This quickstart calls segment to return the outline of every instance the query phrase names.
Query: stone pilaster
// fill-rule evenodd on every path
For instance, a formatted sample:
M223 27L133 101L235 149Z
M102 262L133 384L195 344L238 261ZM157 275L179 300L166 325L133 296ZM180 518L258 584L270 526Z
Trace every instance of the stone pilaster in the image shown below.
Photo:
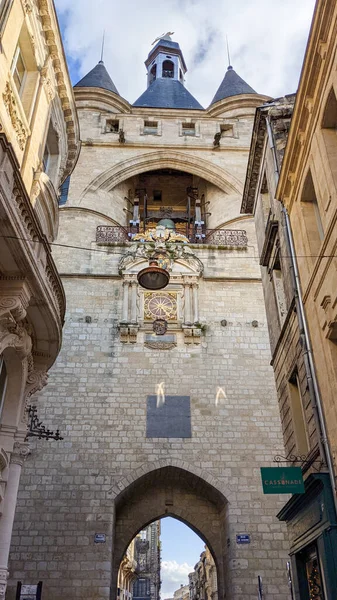
M0 522L0 600L4 600L7 586L8 572L8 561L13 525L22 465L30 452L28 443L15 442L12 454L11 454L8 477L5 494L3 511Z

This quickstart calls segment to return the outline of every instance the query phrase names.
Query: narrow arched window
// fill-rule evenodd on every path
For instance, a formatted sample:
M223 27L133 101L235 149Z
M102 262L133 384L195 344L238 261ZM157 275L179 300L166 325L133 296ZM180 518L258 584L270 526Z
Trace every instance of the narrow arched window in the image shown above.
M314 261L317 257L321 244L321 242L324 236L324 232L315 189L311 172L309 168L304 184L301 198L302 206L302 212L311 256Z
M335 185L337 185L337 162L336 158L337 154L337 100L333 87L328 96L323 115L322 124L322 131L326 149L328 161L331 170Z
M174 66L173 62L169 60L165 60L163 63L162 70L162 77L165 78L173 78L174 76Z
M157 66L156 64L151 68L150 72L149 83L150 85L156 80Z

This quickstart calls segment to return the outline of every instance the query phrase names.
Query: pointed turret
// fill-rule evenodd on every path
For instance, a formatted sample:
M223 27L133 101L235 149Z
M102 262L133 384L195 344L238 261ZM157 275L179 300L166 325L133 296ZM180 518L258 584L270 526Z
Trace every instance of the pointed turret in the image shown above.
M217 91L211 103L211 105L219 101L229 97L244 94L254 94L258 93L242 79L235 71L232 66L228 66L228 68L224 78Z
M109 74L104 65L104 63L101 59L98 64L86 75L73 87L91 87L102 88L112 92L119 95L119 93L112 80Z
M139 107L143 107L187 109L194 109L203 110L203 108L184 86L184 76L187 70L183 55L179 45L177 42L172 41L170 34L166 34L155 40L155 44L148 57L145 63L147 70L147 89L136 101L133 106Z

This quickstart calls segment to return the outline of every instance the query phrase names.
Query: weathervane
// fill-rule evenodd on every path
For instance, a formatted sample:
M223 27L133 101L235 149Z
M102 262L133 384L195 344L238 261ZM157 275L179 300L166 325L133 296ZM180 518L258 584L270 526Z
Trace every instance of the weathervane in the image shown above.
M153 43L151 44L153 45L158 41L160 41L162 39L169 41L173 41L171 40L171 36L175 33L173 32L167 32L165 33L164 33L155 39Z

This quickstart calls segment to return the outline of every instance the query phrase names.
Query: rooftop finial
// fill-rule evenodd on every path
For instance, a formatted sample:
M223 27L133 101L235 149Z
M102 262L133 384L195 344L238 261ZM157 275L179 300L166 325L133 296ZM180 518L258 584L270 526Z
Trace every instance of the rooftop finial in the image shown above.
M171 40L171 36L175 33L173 32L167 32L165 33L164 33L155 39L153 43L151 44L153 45L158 41L160 41L162 39L169 41L173 41Z
M231 67L230 54L229 47L228 36L226 35L227 52L228 58L228 68L233 68Z
M100 63L103 63L104 44L105 42L105 30L103 30L102 44L101 51L101 56Z

